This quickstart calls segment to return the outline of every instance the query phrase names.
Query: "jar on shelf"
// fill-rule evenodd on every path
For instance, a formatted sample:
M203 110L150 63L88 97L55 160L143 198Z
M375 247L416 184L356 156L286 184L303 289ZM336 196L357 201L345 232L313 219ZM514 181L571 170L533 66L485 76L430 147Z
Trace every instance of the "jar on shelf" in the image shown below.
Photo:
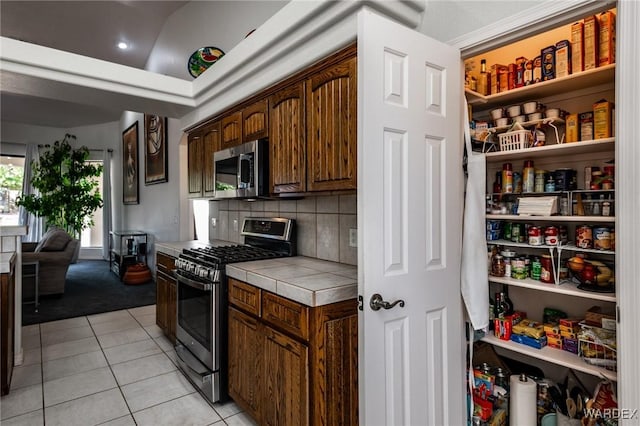
M553 270L552 260L551 255L545 254L541 256L541 266L540 281L547 283L554 283Z
M500 277L504 277L505 275L505 261L503 256L499 254L497 254L493 256L492 262L491 275L493 276Z
M512 260L515 258L516 254L514 251L510 250L503 250L501 253L504 259L505 267L505 272L504 276L507 277L511 277Z

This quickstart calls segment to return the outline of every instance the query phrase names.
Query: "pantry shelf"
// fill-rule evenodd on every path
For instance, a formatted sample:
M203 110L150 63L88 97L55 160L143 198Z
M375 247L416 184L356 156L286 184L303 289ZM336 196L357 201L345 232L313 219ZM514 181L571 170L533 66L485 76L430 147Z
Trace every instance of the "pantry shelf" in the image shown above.
M577 284L570 281L562 281L559 285L546 283L528 278L524 279L518 279L507 277L497 277L489 275L489 280L491 282L512 286L526 288L534 290L567 295L589 299L597 300L616 303L616 297L615 293L602 293L585 291L577 288Z
M604 66L563 77L526 86L499 93L486 96L466 88L465 93L468 103L472 105L480 105L484 110L495 106L503 106L507 104L539 99L556 94L559 92L568 92L613 82L615 78L615 64Z
M546 145L540 147L528 148L517 150L490 152L485 155L488 162L498 161L526 159L556 158L559 156L570 156L579 154L603 152L608 151L614 151L614 147L615 138L602 138L604 139L591 140L569 143Z
M486 214L486 219L497 220L525 221L528 222L547 222L551 221L556 222L578 222L601 223L615 223L615 217L611 216L563 216L559 215L549 216L534 216L514 215L492 214Z
M544 347L541 349L537 349L521 344L510 341L502 340L492 335L486 335L481 340L498 347L546 361L554 364L559 365L599 377L604 377L612 381L617 381L617 376L616 372L608 370L588 364L575 354L559 349L548 347Z
M615 251L608 250L581 248L576 246L575 243L571 242L567 244L558 246L546 245L533 245L523 242L514 242L510 240L499 239L497 240L488 240L487 243L500 246L536 249L556 249L560 251L568 250L566 251L589 253L605 255L615 255Z

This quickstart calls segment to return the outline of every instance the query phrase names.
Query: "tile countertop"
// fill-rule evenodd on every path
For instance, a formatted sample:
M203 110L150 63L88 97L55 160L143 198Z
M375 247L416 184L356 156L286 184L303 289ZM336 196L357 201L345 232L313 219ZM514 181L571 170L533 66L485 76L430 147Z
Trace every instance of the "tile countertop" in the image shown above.
M226 275L311 307L320 306L346 300L357 298L357 267L350 265L301 256L236 263L226 265ZM155 247L157 251L176 257L186 248L234 244L226 241L216 241L206 242L193 240L180 242L156 242Z
M245 262L226 265L227 276L231 277L311 307L320 306L346 300L357 298L357 267L308 257L298 256L292 257Z

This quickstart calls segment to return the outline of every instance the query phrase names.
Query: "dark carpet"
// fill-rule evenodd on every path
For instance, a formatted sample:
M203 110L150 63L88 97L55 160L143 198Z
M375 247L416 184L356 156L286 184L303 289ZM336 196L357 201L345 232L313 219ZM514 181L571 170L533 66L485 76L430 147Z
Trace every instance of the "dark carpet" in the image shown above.
M38 312L35 312L33 304L22 304L22 315L23 325L28 325L81 316L154 304L156 300L156 286L154 281L138 285L125 285L109 268L109 262L101 260L80 260L75 264L70 265L66 278L65 294L58 296L41 296Z

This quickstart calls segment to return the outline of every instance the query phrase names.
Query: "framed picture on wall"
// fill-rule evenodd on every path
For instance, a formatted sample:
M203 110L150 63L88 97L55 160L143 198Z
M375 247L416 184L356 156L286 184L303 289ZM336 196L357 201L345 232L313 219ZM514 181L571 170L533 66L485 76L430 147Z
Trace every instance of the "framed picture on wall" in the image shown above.
M139 200L138 187L139 183L138 160L138 120L123 132L123 202L125 205L130 204L139 204Z
M167 133L167 118L156 115L145 114L144 118L145 128L145 185L161 183L168 181Z

